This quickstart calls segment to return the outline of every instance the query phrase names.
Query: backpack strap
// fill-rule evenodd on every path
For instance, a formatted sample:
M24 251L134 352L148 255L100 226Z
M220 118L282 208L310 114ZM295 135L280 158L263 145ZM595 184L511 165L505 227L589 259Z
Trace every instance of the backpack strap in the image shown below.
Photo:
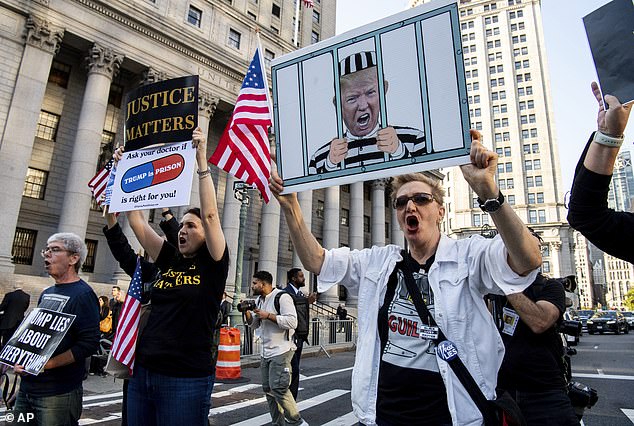
M282 295L286 294L291 297L292 300L294 305L294 298L291 294L284 290L278 292L275 296L274 301L274 306L278 315L280 315L281 314L280 309L280 303L279 301ZM290 342L290 330L286 330L286 337Z

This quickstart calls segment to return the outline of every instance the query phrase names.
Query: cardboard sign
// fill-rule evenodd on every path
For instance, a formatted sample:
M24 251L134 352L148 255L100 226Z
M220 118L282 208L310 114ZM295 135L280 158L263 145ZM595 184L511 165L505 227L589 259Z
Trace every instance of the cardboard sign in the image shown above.
M197 125L198 113L198 76L187 76L143 86L126 94L125 111L125 151L131 151L157 144L176 142L191 140L192 134Z
M587 36L598 76L601 89L603 96L609 94L617 97L621 103L625 104L634 101L634 7L632 0L613 0L583 18Z
M117 212L153 208L188 205L190 201L193 171L196 164L195 156L197 151L192 145L192 141L186 141L124 153L123 158L118 162L110 204L109 212Z
M286 192L300 191L467 163L471 143L469 132L469 113L457 5L455 0L441 0L406 11L278 58L272 62L273 99L278 171L284 182Z
M37 376L50 358L62 340L75 319L75 315L42 308L36 308L25 318L9 341L0 352L0 362L12 366L16 364L22 365L27 373Z

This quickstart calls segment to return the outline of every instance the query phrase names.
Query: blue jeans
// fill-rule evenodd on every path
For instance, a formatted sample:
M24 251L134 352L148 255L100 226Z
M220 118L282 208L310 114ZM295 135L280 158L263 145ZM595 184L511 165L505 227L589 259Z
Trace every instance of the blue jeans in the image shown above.
M82 411L82 402L83 390L81 386L80 387L67 393L51 396L37 397L19 390L13 412L16 423L21 419L24 421L31 420L29 424L36 424L39 426L64 426L77 425Z
M193 426L207 426L209 413L211 406L211 394L214 383L214 375L204 377L186 378L166 376L149 371L137 364L135 368L133 377L129 379L127 398L127 421L129 426L143 426L147 425L166 426L176 425Z

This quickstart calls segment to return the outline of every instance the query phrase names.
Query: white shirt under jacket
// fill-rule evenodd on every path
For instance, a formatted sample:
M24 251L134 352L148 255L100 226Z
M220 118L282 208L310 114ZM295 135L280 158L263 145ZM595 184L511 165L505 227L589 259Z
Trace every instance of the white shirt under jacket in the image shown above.
M258 308L276 315L276 323L267 319L260 319L257 314L253 314L251 325L253 329L261 328L262 350L262 357L268 359L286 353L291 350L297 350L293 341L293 337L297 323L297 316L295 306L292 297L282 290L275 288L266 296L260 296L255 300ZM280 313L275 309L274 302L275 296L279 293L283 293L279 300L280 308Z
M507 251L499 235L492 239L475 236L467 239L455 240L443 234L438 246L434 262L429 271L429 280L435 299L435 320L448 338L457 346L460 357L487 398L494 399L498 371L504 355L504 346L493 320L483 300L483 295L491 293L508 294L521 292L535 280L537 269L524 277L518 275L507 264ZM325 259L318 278L318 292L324 292L335 284L344 285L351 294L358 296L358 337L355 363L352 376L352 402L354 414L365 425L375 425L378 376L380 361L380 340L377 327L377 313L384 300L388 280L398 261L402 260L400 249L396 244L383 247L351 251L345 247L325 251ZM481 414L447 363L437 357L440 372L446 386L448 405L454 425L482 425Z

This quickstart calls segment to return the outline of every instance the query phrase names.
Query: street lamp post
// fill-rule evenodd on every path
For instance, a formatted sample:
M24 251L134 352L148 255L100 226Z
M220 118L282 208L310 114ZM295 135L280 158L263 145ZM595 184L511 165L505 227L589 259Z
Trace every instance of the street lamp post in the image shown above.
M249 204L249 196L248 191L251 187L242 181L236 181L234 184L234 197L241 202L239 221L239 228L237 252L236 263L236 271L232 309L230 316L231 322L231 326L234 327L242 323L242 315L237 308L238 303L241 297L242 271L244 248L244 244L245 234L244 229L247 218L247 208Z

